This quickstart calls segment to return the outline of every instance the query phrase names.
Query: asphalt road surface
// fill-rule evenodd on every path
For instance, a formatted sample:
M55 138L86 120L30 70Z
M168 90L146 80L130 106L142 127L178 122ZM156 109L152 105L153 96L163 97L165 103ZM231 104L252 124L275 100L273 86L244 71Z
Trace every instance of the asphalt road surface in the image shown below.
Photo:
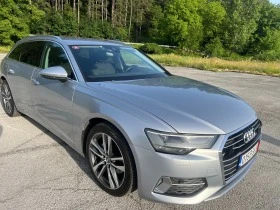
M106 194L93 183L86 161L73 150L63 142L37 123L27 117L9 118L0 107L0 209L101 209L216 209L280 209L280 78L234 73L217 73L184 68L168 68L172 73L206 82L227 89L242 97L254 107L264 124L263 130L264 134L256 163L245 179L226 195L218 199L193 206L170 205L154 203L139 198L137 192L121 198L115 198Z

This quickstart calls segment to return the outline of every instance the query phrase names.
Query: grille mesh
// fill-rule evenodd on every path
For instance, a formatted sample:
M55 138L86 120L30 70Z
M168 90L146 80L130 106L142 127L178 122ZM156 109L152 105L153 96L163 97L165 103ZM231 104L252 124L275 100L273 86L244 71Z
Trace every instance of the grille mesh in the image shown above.
M244 129L235 134L231 135L228 139L224 147L223 152L223 161L224 169L225 181L229 180L238 170L238 164L240 156L250 150L259 140L261 133L261 128L262 124L260 120L256 120L256 121ZM255 136L250 142L246 143L244 141L244 134L252 128L253 128L256 134Z

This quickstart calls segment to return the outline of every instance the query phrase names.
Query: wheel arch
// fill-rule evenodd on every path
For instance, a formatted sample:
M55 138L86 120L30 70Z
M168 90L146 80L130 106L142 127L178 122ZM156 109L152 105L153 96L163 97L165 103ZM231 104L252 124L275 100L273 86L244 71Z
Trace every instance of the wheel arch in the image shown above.
M108 119L106 119L102 117L95 117L90 119L89 119L85 126L85 128L82 133L82 146L83 154L86 158L86 153L87 137L91 129L96 125L101 123L105 123L110 125L114 127L117 131L119 131L122 136L126 142L127 142L131 152L136 174L136 180L135 185L133 191L137 189L138 187L138 178L137 173L138 175L138 169L135 157L134 151L131 147L131 143L132 144L126 132L125 131L119 124Z
M110 125L114 127L115 129L119 131L128 144L132 152L131 146L131 142L127 134L123 128L116 122L107 118L99 116L98 117L94 117L88 120L85 125L83 130L81 139L82 141L82 148L84 156L86 153L86 140L89 133L92 128L96 125L101 123L105 123Z

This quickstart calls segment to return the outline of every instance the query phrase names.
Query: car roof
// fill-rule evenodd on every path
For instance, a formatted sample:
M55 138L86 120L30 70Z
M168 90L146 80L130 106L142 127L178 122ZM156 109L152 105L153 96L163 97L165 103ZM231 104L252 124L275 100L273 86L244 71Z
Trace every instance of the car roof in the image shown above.
M24 38L19 41L19 43L30 41L42 40L49 41L55 41L69 45L106 45L123 46L127 46L126 44L120 41L112 40L103 40L87 38L73 37L56 36L48 35L37 35L35 36L29 36Z

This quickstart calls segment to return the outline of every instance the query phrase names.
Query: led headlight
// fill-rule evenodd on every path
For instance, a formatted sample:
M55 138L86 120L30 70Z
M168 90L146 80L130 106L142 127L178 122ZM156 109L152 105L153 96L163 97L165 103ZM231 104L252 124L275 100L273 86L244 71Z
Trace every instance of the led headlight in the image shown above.
M145 131L152 145L157 152L161 152L164 153L182 155L187 154L192 151L196 149L207 149L211 148L216 141L218 137L217 135L201 135L185 134L181 134L165 133L148 129L145 130Z

